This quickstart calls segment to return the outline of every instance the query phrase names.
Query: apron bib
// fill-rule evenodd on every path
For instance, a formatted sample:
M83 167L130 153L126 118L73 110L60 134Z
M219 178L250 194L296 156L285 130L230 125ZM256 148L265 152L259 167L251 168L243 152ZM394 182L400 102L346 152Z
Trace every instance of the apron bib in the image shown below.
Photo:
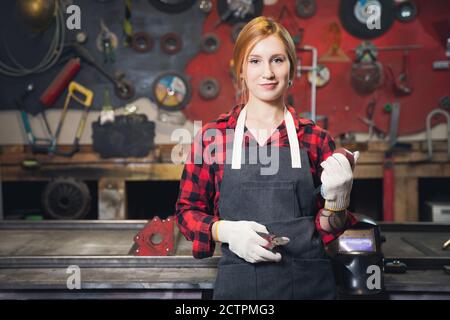
M279 147L278 172L272 175L261 175L262 164L246 164L241 162L242 154L249 151L242 145L246 112L244 107L238 118L233 144L232 165L225 164L221 187L221 193L219 201L219 210L221 219L233 221L244 220L255 221L266 226L268 231L277 235L288 237L291 241L286 245L275 249L283 255L281 262L264 262L252 264L245 261L229 250L228 244L223 243L221 248L222 256L218 265L218 273L214 288L213 299L335 299L336 289L331 263L325 251L321 240L315 228L314 217L315 200L314 187L307 152L299 147L298 140L292 116L285 108L285 120L289 141L289 148ZM250 159L246 153L245 159Z

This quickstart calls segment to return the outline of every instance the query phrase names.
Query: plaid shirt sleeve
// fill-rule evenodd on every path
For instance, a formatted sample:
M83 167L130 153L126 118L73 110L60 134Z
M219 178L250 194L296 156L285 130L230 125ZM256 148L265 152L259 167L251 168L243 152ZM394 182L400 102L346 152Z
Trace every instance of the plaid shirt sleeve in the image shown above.
M177 221L180 232L184 235L186 239L193 242L192 249L193 256L196 258L207 258L213 255L215 248L215 242L212 238L211 229L213 223L219 220L218 216L214 216L214 196L215 192L214 175L214 166L200 159L204 146L202 140L202 136L205 129L203 128L200 134L197 135L191 147L191 151L184 167L181 179L178 200L175 207Z
M355 224L356 220L350 211L347 210L347 222L345 227L339 232L329 232L322 229L320 222L320 215L323 209L324 205L324 200L319 192L317 203L318 212L315 220L316 228L322 237L322 242L326 245L331 242L337 238L349 227ZM320 165L320 163L327 159L330 155L331 156L336 148L335 143L333 139L327 131L323 130L320 135L323 140L317 151L316 172L319 180L323 169Z

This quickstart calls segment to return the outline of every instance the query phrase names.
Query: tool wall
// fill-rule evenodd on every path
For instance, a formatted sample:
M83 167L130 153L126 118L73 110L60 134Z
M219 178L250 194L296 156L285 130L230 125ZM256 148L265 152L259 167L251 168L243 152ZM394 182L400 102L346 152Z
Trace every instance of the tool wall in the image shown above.
M368 119L383 133L388 133L391 125L391 109L395 102L401 108L398 117L398 135L404 135L424 130L427 113L436 108L449 108L450 71L446 63L447 39L450 35L450 2L446 0L415 0L411 18L396 16L403 14L395 0L348 0L344 1L330 0L248 1L248 7L242 6L247 2L219 0L205 1L175 1L172 7L163 1L145 0L123 1L119 0L101 1L77 0L72 2L81 8L81 30L69 30L65 28L65 44L76 43L88 52L113 80L109 79L81 57L81 69L73 79L94 91L93 109L100 109L104 103L104 91L107 87L111 92L112 106L117 107L140 97L148 97L167 110L182 110L189 119L208 121L231 109L238 99L230 67L234 39L245 21L260 14L274 17L285 25L296 41L301 66L288 97L299 113L305 114L311 111L311 70L307 68L313 64L311 47L316 48L318 61L317 72L316 111L318 124L324 126L322 119L327 118L328 128L334 136L348 132L368 132ZM33 32L23 23L13 0L6 0L1 3L0 17L1 31L0 60L11 65L27 67L34 65L45 55L55 29L55 23L40 33ZM77 56L73 48L66 47L57 63L44 72L21 77L0 75L0 109L15 109L14 100L31 81L35 84L35 91L27 98L26 109L35 114L46 108L39 100L43 93L71 57ZM374 3L382 4L381 28L370 32L362 22L367 5ZM111 57L102 49L101 33L106 30L114 34L111 44L116 47ZM126 16L131 23L136 47L125 45L124 20ZM130 97L120 98L120 86L115 81L130 84L134 90ZM158 87L164 92L167 86L179 88L169 101L158 93ZM50 108L62 107L65 91ZM88 38L84 43L80 31Z
M15 99L22 94L29 83L35 84L34 92L27 98L25 106L28 112L35 114L47 108L59 108L63 106L65 96L67 91L63 91L51 106L43 104L40 98L71 58L80 57L81 69L73 79L94 92L94 98L92 109L101 109L104 104L104 89L110 90L111 104L117 108L140 97L154 98L152 93L154 80L170 71L182 76L185 66L200 50L201 27L206 14L193 5L195 1L183 1L192 3L182 12L172 13L155 8L154 1L142 0L132 0L127 18L127 1L117 0L103 1L77 0L69 2L79 6L81 15L81 30L70 30L65 26L70 14L63 12L62 27L65 33L64 44L60 57L52 67L40 73L17 77L6 76L0 73L0 109L16 109ZM0 3L1 37L3 42L0 46L0 60L15 67L13 59L26 67L34 66L44 57L51 44L56 27L55 21L46 30L39 32L32 30L23 18L15 0L5 0ZM132 24L132 32L135 36L129 45L125 46L124 20L129 20ZM109 55L102 47L102 31L110 35L112 49ZM123 83L131 85L131 92L121 93L113 82L121 79ZM112 80L87 61L86 56L90 57ZM62 5L68 5L69 1L62 1Z
M296 3L302 1L278 1L272 6L264 6L262 14L278 18L285 5L291 14L285 12L281 21L294 37L299 34L297 28L303 29L301 42L298 47L308 45L318 48L318 63L327 67L330 75L329 82L317 88L317 115L324 115L328 117L329 129L334 136L347 132L368 132L368 127L359 117L366 117L367 107L372 100L376 100L373 116L374 123L387 134L390 128L391 114L384 110L385 105L398 102L401 107L398 128L398 135L412 134L425 129L425 118L431 110L439 107L439 101L450 93L450 69L438 70L433 69L433 62L450 59L446 55L446 43L450 33L450 2L437 0L433 1L415 1L417 8L417 17L410 22L401 22L394 18L389 28L382 28L383 34L372 38L369 32L364 39L354 36L343 26L341 15L353 16L353 9L348 7L342 9L340 0L317 0L315 14L308 18L302 18L297 15ZM214 10L206 19L203 29L205 33L216 32L222 41L218 53L211 55L201 53L188 63L186 73L191 76L192 85L195 89L205 75L222 80L220 96L214 101L206 101L198 95L198 91L194 90L190 106L186 111L190 118L209 120L213 119L217 113L228 111L236 91L229 80L229 64L233 45L231 40L232 26L225 24L214 30L214 25L218 18ZM352 85L352 65L357 56L354 50L365 40L370 40L378 49L377 60L381 65L380 83L367 93L358 93ZM307 80L309 72L302 72L300 78L296 77L293 87L290 91L296 108L299 113L309 112L311 108L311 83ZM407 56L407 84L411 89L410 93L403 94L395 89L394 81L401 75L404 51ZM312 65L312 53L299 50L297 53L303 66ZM417 49L401 50L401 46L417 46ZM357 1L344 1L351 2L354 8ZM397 50L382 50L391 48L395 46ZM219 65L215 68L208 68L212 65ZM438 118L433 124L443 120ZM318 120L319 124L323 126L323 121ZM390 1L379 1L384 4Z

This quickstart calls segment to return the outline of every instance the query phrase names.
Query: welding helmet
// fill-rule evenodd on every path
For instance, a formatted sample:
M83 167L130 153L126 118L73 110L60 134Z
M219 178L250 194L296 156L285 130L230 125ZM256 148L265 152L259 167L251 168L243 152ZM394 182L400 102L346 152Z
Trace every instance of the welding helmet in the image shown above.
M358 222L348 229L326 247L327 252L331 257L336 280L340 294L347 295L371 295L380 294L384 288L383 270L384 262L383 255L381 251L381 241L379 228L375 221L363 215L357 214L353 214Z

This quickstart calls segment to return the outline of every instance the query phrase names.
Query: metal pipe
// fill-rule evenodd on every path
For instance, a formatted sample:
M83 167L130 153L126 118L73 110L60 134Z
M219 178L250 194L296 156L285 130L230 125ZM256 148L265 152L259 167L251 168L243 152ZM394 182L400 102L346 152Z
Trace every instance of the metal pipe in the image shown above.
M21 230L31 229L36 230L133 230L140 231L148 222L148 220L74 220L50 220L34 221L12 220L0 222L0 230L12 230L16 229Z
M447 141L448 145L447 148L448 158L450 161L450 116L448 112L444 110L440 109L435 109L428 113L426 121L426 136L427 140L428 158L430 161L432 158L433 152L432 147L431 126L431 120L435 115L440 114L444 115L446 117L447 121Z
M317 50L316 48L308 45L304 45L306 46L299 48L300 50L305 51L311 51L312 53L312 66L308 67L301 67L301 70L310 71L312 71L311 95L311 120L315 122L316 120L316 98L317 76L317 59L318 55Z
M219 261L220 257L216 256L206 259L196 259L191 256L143 256L139 257L133 256L0 256L0 269L25 268L67 268L68 266L75 265L81 268L172 268L215 268Z

